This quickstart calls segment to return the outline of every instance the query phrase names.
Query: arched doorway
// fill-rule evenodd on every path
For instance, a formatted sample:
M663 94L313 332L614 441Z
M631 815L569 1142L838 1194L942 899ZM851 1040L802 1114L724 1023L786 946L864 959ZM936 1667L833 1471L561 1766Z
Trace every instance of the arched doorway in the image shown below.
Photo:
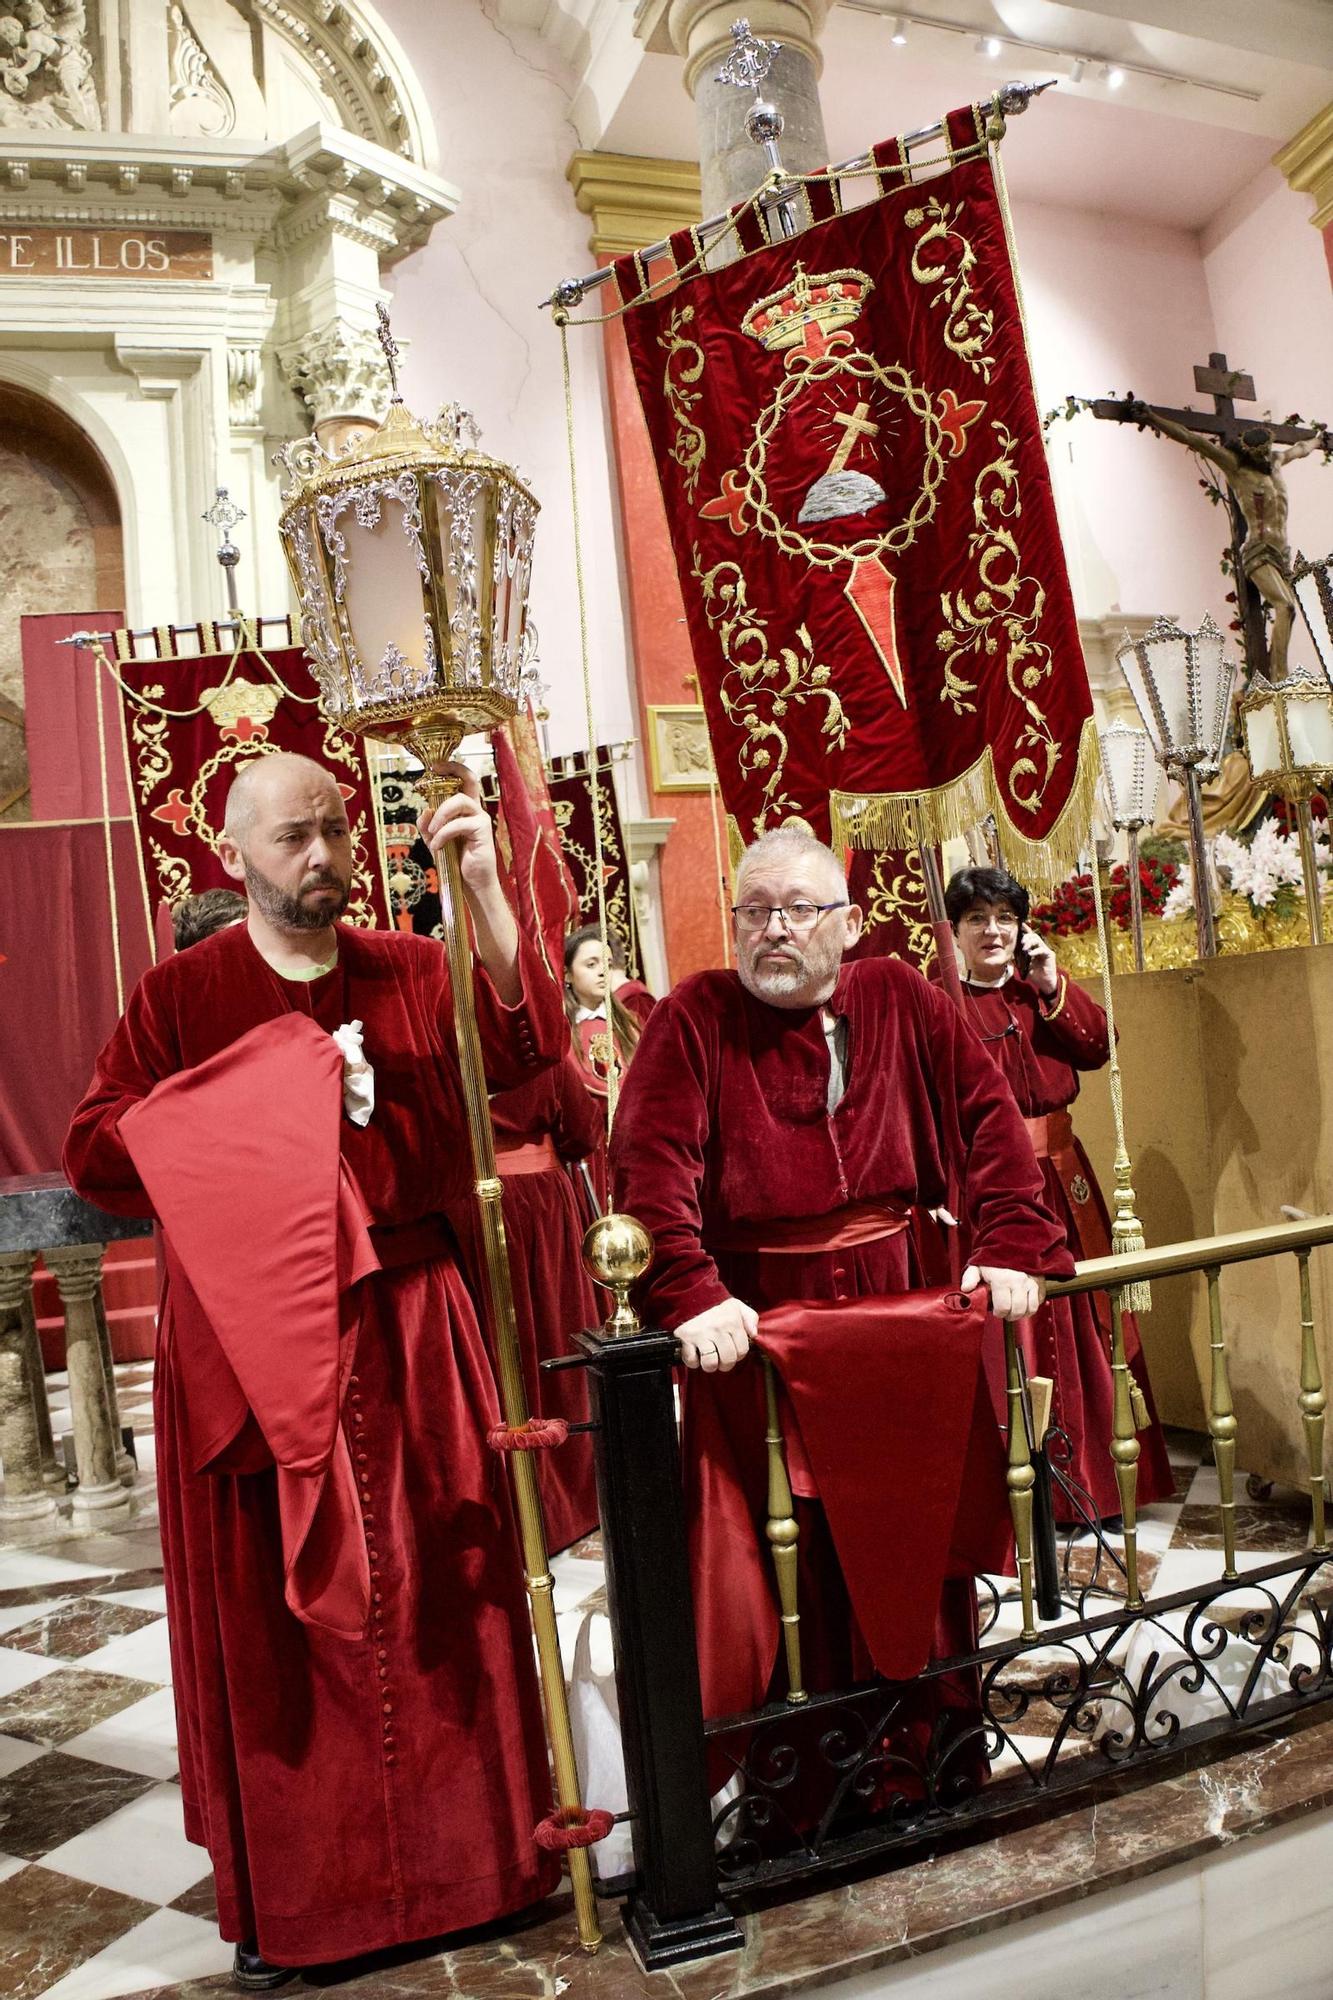
M28 773L23 724L24 693L20 622L24 614L120 608L125 591L120 506L108 468L87 435L53 403L23 388L0 382L0 818L28 818Z

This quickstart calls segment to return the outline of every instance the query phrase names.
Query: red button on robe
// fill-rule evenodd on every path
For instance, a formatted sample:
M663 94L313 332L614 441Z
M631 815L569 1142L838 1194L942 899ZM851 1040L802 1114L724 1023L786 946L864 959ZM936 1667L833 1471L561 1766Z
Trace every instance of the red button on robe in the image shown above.
M946 1280L938 1232L920 1212L945 1203L950 1169L964 1173L973 1255L979 1263L1053 1275L1073 1269L1059 1226L1043 1202L1039 1169L1008 1085L955 1007L901 961L882 959L845 964L829 1006L847 1021L847 1090L832 1117L827 1111L829 1058L819 1010L782 1010L749 997L733 972L706 972L685 981L655 1008L629 1069L611 1143L616 1205L648 1226L657 1247L641 1300L650 1322L670 1329L732 1295L761 1310L796 1298L829 1300L895 1293ZM755 1707L768 1694L778 1651L778 1616L763 1528L766 1496L762 1381L749 1362L726 1376L685 1376L682 1445L705 1712L716 1717ZM843 1685L869 1664L828 1545L822 1510L797 1502L802 1521L803 1639L811 1688ZM743 1227L835 1216L850 1205L877 1201L915 1210L912 1229L838 1249L744 1253L722 1248ZM972 1585L945 1584L935 1656L968 1649L976 1631Z
M587 1223L564 1162L598 1158L605 1143L605 1105L587 1090L578 1060L568 1048L560 1066L517 1088L493 1094L490 1103L503 1196L502 1205L517 1328L529 1406L534 1414L586 1423L589 1413L585 1371L580 1368L541 1372L541 1361L575 1354L573 1335L606 1317L581 1262L581 1245ZM591 1436L576 1432L557 1448L535 1454L549 1550L558 1553L590 1533L598 1521ZM482 1250L476 1204L470 1200L448 1209L475 1291L480 1287ZM548 1151L545 1162L530 1161L515 1154L543 1147Z
M531 1837L551 1798L530 1635L503 1463L484 1443L499 1414L492 1367L439 1210L471 1184L445 955L431 940L339 928L338 967L312 984L279 980L238 925L149 971L106 1047L67 1140L65 1170L83 1196L119 1214L152 1212L118 1129L122 1115L165 1079L204 1063L261 1024L301 1011L327 1030L360 1018L376 1084L376 1110L365 1129L340 1121L341 1155L365 1203L381 1271L361 1279L355 1353L339 1419L361 1506L373 1628L364 1640L343 1639L294 1615L286 1599L277 1477L257 1426L250 1425L202 1471L192 1456L210 1414L186 1407L177 1351L196 1333L203 1308L169 1244L154 1388L159 1492L187 1834L213 1857L223 1937L256 1937L262 1954L281 1965L320 1962L488 1921L548 1893L558 1872ZM507 1010L481 975L476 1002L490 1078L515 1086L557 1058L566 1029L553 985L524 948L525 1003ZM244 1264L250 1247L230 1219L231 1132L200 1126L196 1144L217 1159L216 1255ZM257 1287L253 1311L263 1326L267 1300ZM253 1128L265 1126L265 1102L254 1102ZM283 1162L272 1163L280 1202Z
M1014 974L997 989L963 987L968 1016L1008 1078L1022 1114L1032 1119L1069 1108L1079 1094L1081 1072L1099 1070L1110 1060L1106 1021L1102 1007L1062 974L1056 995L1047 1005L1028 981ZM1032 1372L1053 1378L1053 1419L1068 1435L1072 1448L1068 1474L1092 1499L1100 1516L1119 1515L1121 1503L1109 1449L1112 1435L1112 1381L1110 1369L1110 1305L1106 1293L1048 1301L1032 1323L1033 1343L1028 1358ZM1070 1144L1041 1161L1046 1203L1059 1218L1070 1250L1081 1260L1110 1254L1110 1224L1101 1191L1083 1148L1071 1135ZM1152 1421L1141 1434L1137 1497L1140 1505L1172 1495L1173 1481L1161 1428L1152 1410L1151 1391L1135 1318L1125 1314L1124 1335L1128 1362L1148 1401ZM1054 1492L1056 1519L1066 1524L1082 1517L1056 1484Z

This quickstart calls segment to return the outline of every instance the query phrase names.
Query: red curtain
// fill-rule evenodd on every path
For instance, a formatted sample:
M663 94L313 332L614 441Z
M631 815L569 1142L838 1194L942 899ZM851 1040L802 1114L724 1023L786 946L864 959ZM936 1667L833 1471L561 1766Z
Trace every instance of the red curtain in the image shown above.
M0 1176L57 1171L68 1121L91 1076L96 1055L118 1018L115 957L102 824L50 825L11 823L0 826L0 1048L3 1052L3 1087L0 1091ZM122 820L111 827L123 990L127 995L152 959L132 825Z
M880 849L960 834L991 811L1018 871L1037 881L1063 878L1085 836L1099 764L1092 706L1049 482L1000 195L977 106L951 114L929 178L914 184L898 141L876 149L880 197L843 213L834 177L810 186L819 220L792 240L769 244L754 201L732 212L743 256L720 270L701 270L690 231L671 239L677 279L630 256L615 267L630 351L658 467L723 799L743 838L797 816L837 844Z
M90 652L59 643L78 631L113 633L125 623L122 611L25 615L20 622L24 679L25 727L29 765L31 819L38 821L67 821L101 817L104 809L98 722L99 676ZM106 809L115 817L130 812L116 699L102 679L102 735L106 768Z

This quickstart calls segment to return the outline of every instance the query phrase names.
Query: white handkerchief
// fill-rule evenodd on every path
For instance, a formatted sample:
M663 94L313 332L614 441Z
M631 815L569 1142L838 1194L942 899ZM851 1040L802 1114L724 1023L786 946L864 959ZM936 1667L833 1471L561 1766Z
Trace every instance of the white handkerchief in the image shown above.
M344 1112L352 1122L363 1127L368 1123L374 1109L375 1095L373 1070L365 1057L363 1047L363 1023L358 1020L342 1025L331 1033L344 1058L343 1087Z

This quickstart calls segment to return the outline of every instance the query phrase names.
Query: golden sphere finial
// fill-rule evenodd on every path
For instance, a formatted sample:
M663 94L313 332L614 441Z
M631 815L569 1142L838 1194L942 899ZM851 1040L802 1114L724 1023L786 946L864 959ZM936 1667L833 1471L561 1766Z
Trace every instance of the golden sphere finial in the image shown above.
M635 1217L622 1214L610 1214L600 1218L589 1227L583 1239L582 1256L585 1269L593 1280L613 1293L617 1304L601 1330L606 1334L618 1337L639 1332L642 1324L628 1300L629 1289L648 1269L653 1259L654 1247L651 1235Z

